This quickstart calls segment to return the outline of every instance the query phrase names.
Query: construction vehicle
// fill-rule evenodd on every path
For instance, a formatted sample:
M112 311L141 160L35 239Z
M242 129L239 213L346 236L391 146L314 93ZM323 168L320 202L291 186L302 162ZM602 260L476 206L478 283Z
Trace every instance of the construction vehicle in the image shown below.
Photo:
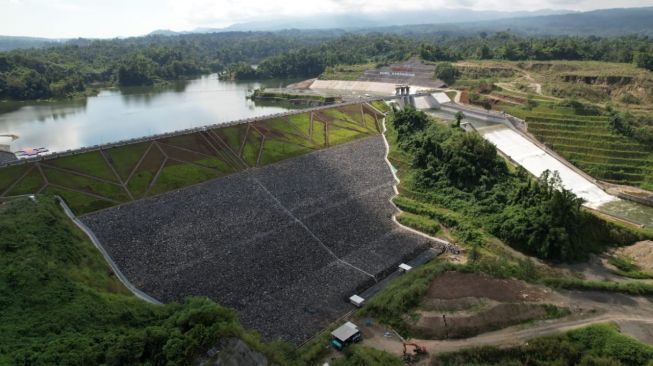
M415 343L409 343L403 342L403 358L405 362L410 364L419 361L420 358L428 353L426 347L419 345ZM408 346L414 347L412 353L408 352Z

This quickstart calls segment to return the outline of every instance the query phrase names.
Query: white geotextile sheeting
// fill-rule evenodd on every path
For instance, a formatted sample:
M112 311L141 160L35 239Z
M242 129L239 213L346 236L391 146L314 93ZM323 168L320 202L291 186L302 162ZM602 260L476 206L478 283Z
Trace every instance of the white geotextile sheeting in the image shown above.
M522 166L528 171L538 177L547 169L551 171L558 171L564 187L570 190L580 197L586 200L586 206L596 208L605 203L618 199L606 193L600 188L558 160L518 133L504 126L492 127L480 128L479 131L486 139L496 145L496 147Z
M415 107L419 110L423 110L434 109L439 107L439 105L435 100L434 98L429 95L426 96L414 97Z
M357 91L388 95L395 95L395 89L398 84L392 83L361 81L352 81L330 80L316 80L311 84L310 89L344 90L351 91ZM410 85L410 92L414 93L422 90L426 90L430 88Z
M451 100L447 94L443 92L432 93L433 98L435 98L438 103L442 104L451 102Z

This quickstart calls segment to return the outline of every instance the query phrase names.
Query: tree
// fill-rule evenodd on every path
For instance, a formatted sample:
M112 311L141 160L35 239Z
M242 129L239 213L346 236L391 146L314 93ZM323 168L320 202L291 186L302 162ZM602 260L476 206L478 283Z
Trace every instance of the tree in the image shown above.
M30 69L24 70L14 70L7 76L4 88L8 96L13 99L23 100L28 99L42 99L50 97L51 94L48 83L41 73Z
M419 111L411 107L409 107L402 110L395 112L392 119L393 127L397 130L399 143L403 143L407 139L417 132L424 130L429 123L429 118L423 111Z
M489 99L484 97L482 98L481 99L481 103L484 109L489 112L492 108L492 101Z
M633 130L631 126L632 115L628 113L620 113L613 111L610 115L608 123L611 129L617 133L627 136L631 136L633 134Z
M435 76L439 79L450 85L454 84L457 76L457 70L453 67L451 63L445 62L441 62L436 65Z
M242 63L238 63L240 64L233 65L228 68L227 72L230 78L234 80L251 80L257 78L258 74L257 70L249 65Z
M640 53L637 53L634 59L635 63L638 67L645 68L645 69L653 71L653 53L642 52L638 52Z
M489 47L485 44L478 49L477 54L478 58L482 60L491 59L492 57L492 52Z
M444 61L451 60L451 57L444 52L442 48L441 48L436 45L425 44L420 45L420 49L419 53L421 58L427 61Z
M139 55L132 60L123 60L118 69L117 74L117 79L120 86L129 86L152 85L156 78L154 74L155 64L152 60L142 55Z
M456 127L460 127L461 122L464 118L465 116L463 112L461 111L459 111L454 115L456 123L455 125Z
M536 101L531 93L529 93L526 100L526 106L528 110L531 110L537 107L538 106L538 102Z

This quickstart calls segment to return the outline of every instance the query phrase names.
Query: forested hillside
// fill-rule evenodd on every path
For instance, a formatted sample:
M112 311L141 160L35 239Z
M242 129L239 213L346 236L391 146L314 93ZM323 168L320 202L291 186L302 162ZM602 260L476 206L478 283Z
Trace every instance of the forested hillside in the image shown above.
M151 85L167 80L183 79L205 73L226 71L226 75L235 79L301 77L314 77L320 74L329 66L340 64L357 64L370 62L380 64L401 60L416 54L429 61L473 59L522 60L591 60L630 63L653 70L653 39L643 36L627 36L615 38L583 37L523 37L510 32L482 33L471 36L454 36L418 33L399 35L380 33L344 33L335 31L319 31L249 32L140 37L121 40L93 41L79 39L62 46L43 49L17 50L0 54L0 99L28 100L69 97L94 93L91 87L97 84L122 86ZM251 64L260 64L254 69Z
M643 234L602 220L582 209L583 199L563 187L558 172L545 171L536 181L522 168L511 169L499 155L495 146L477 134L466 133L459 129L434 123L424 112L406 109L391 115L388 130L389 142L394 145L390 160L400 169L401 195L393 200L404 212L430 217L429 222L422 219L415 221L428 224L433 218L455 228L456 235L466 244L481 247L487 239L481 231L487 231L520 251L547 260L576 261L585 259L589 253L600 251L606 246L618 244L624 245L644 238ZM420 227L409 222L404 223L410 226Z
M239 62L253 63L270 56L295 48L318 43L329 37L313 32L307 32L297 36L283 33L235 33L186 35L177 37L155 36L133 38L122 40L91 41L82 39L69 42L63 46L42 49L16 50L0 54L0 99L26 100L65 97L88 93L91 85L97 83L125 86L138 85L150 85L165 80L181 79L204 73L220 71L227 65Z
M484 33L474 36L450 36L418 35L403 36L379 34L361 35L348 35L317 45L290 51L264 60L257 69L239 67L231 72L235 79L301 76L314 76L324 71L326 67L338 64L356 64L371 62L382 64L407 58L411 55L416 54L426 61L451 61L469 59L524 60L588 60L627 63L634 63L641 67L653 69L653 39L648 37L632 36L613 38L585 37L548 37L544 38L524 37L508 32L500 32L490 35Z
M627 8L601 9L587 12L533 16L507 17L503 19L485 20L466 19L462 17L452 18L445 24L431 24L425 21L423 25L415 26L388 27L377 29L377 31L390 32L401 34L443 34L472 35L481 32L497 32L509 29L513 32L526 36L563 36L567 35L612 37L633 34L652 36L653 32L650 19L653 15L653 7L642 7L638 8Z

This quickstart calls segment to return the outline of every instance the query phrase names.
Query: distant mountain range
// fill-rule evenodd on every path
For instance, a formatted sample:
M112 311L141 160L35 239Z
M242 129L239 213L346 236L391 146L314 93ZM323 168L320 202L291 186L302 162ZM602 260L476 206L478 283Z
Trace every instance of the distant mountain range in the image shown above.
M0 51L6 51L14 49L31 48L35 48L58 44L64 42L65 40L31 37L9 36L4 36L0 35Z
M477 33L481 31L492 32L501 31L509 29L514 32L526 35L542 35L615 36L634 34L653 36L653 7L640 7L642 8L608 9L585 12L504 19L499 19L491 21L482 21L471 23L454 23L446 25L430 25L422 26L422 30L428 32L440 31L459 34L472 33Z
M337 29L333 34L347 32L384 32L411 35L429 35L434 34L465 35L485 32L489 33L508 30L512 32L527 35L540 35L617 36L631 34L653 36L653 7L605 9L586 12L573 12L565 10L542 10L531 12L476 11L463 9L448 9L424 11L407 11L391 13L334 15L288 18L237 24L224 28L199 28L192 31L178 32L167 30L158 30L150 33L149 36L171 36L194 33L210 33L254 31L314 30ZM89 41L84 39L64 40L41 38L0 36L0 52L14 49L50 46L68 42L83 45Z
M211 33L235 31L275 31L291 29L339 29L351 31L371 29L392 26L400 26L426 24L437 24L487 21L510 18L565 14L572 13L567 10L547 10L511 12L489 11L477 11L465 9L442 9L440 10L416 11L404 11L388 13L366 14L329 15L325 16L293 17L277 18L273 20L269 20L235 24L224 28L198 28L192 31L178 32L170 30L160 30L154 31L149 35L172 35L192 33Z

